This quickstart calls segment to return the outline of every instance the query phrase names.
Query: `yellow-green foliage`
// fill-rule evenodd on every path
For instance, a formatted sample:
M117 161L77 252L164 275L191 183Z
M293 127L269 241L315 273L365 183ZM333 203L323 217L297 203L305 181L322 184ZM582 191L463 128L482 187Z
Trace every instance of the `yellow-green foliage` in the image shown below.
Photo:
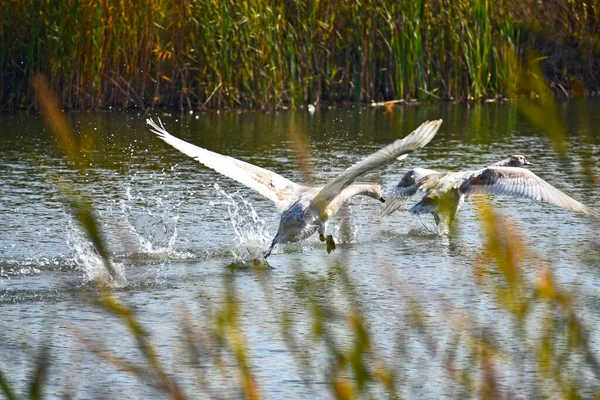
M555 54L562 68L547 68L560 89L569 90L571 78L584 79L592 72L592 60L596 53L599 25L597 1L554 1L550 4L529 0L421 0L307 1L259 0L241 1L91 0L9 0L0 3L0 107L11 108L29 107L31 95L30 78L39 71L47 75L63 106L75 108L165 106L170 107L251 108L274 108L318 101L363 101L408 98L479 98L507 93L504 80L507 74L504 51L508 46L522 56L528 48L543 56ZM560 58L566 45L576 57L571 65Z

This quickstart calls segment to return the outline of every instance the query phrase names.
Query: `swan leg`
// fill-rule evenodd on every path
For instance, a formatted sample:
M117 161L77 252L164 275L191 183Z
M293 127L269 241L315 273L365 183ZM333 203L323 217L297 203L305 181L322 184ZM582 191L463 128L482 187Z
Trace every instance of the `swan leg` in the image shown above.
M327 250L328 254L332 251L336 249L336 247L332 234L325 236L325 224L318 228L320 229L318 230L319 236L319 240L322 242L326 242L327 246Z
M426 232L431 233L432 231L425 223L421 217L421 215L419 214L417 214L419 221Z
M335 242L332 235L328 235L326 238L327 246L327 250L328 254L332 252L331 251L335 250L336 248Z
M449 234L450 230L450 226L452 222L453 218L449 218L451 217L451 215L447 215L435 213L432 213L434 217L436 223L436 227L438 235L445 235Z
M264 259L265 259L270 256L271 253L274 247L277 243L278 237L276 236L273 240L270 246L263 254Z
M433 215L436 225L439 226L441 222L440 216L436 213L435 212L431 214Z
M432 213L433 216L436 224L436 230L438 235L444 235L445 231L445 225L441 217L438 213Z
M263 254L263 258L265 259L270 256L271 252L273 248L273 246L270 246L269 249L266 250Z

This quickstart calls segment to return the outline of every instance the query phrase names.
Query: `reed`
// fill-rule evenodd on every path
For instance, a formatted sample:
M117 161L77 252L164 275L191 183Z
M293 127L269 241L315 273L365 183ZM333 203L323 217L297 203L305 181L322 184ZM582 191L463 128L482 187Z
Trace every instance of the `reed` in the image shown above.
M571 93L571 81L576 78L590 88L598 83L592 68L598 57L600 25L596 1L572 2L556 1L540 6L535 0L456 0L424 0L308 1L254 0L238 2L232 0L199 2L147 0L131 3L115 0L91 1L14 0L0 4L0 107L10 109L27 108L31 102L30 79L38 72L47 75L63 107L76 109L169 107L182 109L225 108L255 108L270 109L323 101L363 101L417 98L422 99L479 99L507 94L504 50L508 45L521 56L531 50L548 57L543 67L558 92Z

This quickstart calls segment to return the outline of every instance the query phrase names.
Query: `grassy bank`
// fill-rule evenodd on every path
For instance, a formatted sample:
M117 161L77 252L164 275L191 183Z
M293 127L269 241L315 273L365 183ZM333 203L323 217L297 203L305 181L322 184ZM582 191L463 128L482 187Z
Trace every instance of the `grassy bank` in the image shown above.
M407 98L432 99L479 99L507 94L510 65L506 59L509 52L523 57L531 51L544 58L542 65L556 92L565 95L586 93L600 87L598 0L576 2L557 0L540 3L534 0L432 0L298 1L256 0L241 2L231 0L203 2L150 0L131 2L119 0L81 1L13 0L0 3L0 109L28 108L31 103L31 77L39 72L46 75L64 107L77 109L170 107L183 108L273 108L325 101L376 101Z

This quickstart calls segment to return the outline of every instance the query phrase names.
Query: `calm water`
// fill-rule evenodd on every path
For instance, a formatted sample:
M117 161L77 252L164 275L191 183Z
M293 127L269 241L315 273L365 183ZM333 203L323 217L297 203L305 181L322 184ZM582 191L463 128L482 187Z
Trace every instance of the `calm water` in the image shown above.
M316 236L303 243L279 246L268 261L272 268L263 276L245 268L229 269L230 263L240 265L265 248L278 228L276 208L267 200L187 158L152 135L146 127L144 114L70 114L69 118L83 146L86 174L75 174L60 155L40 120L25 114L0 117L0 368L19 391L26 391L40 344L49 345L51 364L47 387L49 397L75 393L77 398L160 397L150 386L100 359L89 350L91 341L120 357L140 361L140 351L122 323L85 299L93 290L90 282L103 278L100 261L67 211L56 185L62 179L74 180L76 189L92 198L122 280L114 284L117 297L132 307L148 330L166 368L189 394L199 393L198 372L208 375L219 396L239 397L233 367L224 375L186 361L184 314L200 332L223 304L225 282L232 282L240 300L241 323L247 339L250 362L263 395L269 398L331 397L325 376L330 361L321 348L311 342L311 314L299 292L299 275L320 280L307 293L347 311L349 291L335 265L345 265L364 312L377 353L403 377L400 392L410 398L458 397L458 390L443 365L453 325L451 315L468 315L475 329L492 331L508 356L501 368L504 383L514 394L531 395L536 377L528 375L530 359L514 364L522 350L511 338L514 321L498 306L488 288L478 286L471 267L479 255L482 239L473 204L468 201L459 214L455 232L449 238L432 235L432 217L417 218L402 211L382 220L377 214L378 202L354 198L345 217L335 219L329 228L340 245L329 256ZM366 176L362 181L380 182L388 192L408 169L418 166L447 170L478 168L520 152L535 164L531 170L584 203L600 210L600 190L588 182L582 171L582 155L589 154L594 166L600 159L600 101L562 104L560 111L569 129L570 159L562 162L546 137L520 117L512 106L495 104L476 106L419 106L386 113L382 110L319 110L313 116L304 111L269 114L257 113L161 117L172 134L202 146L273 170L297 182L322 183L380 147L409 133L425 119L445 119L438 136L425 148L401 162ZM494 196L492 204L517 223L533 250L543 259L550 261L560 287L575 295L577 311L589 328L592 347L600 354L600 291L600 224L591 217L526 200ZM421 307L437 350L432 352L422 335L408 324L412 301ZM286 346L281 329L282 311L289 311L294 319L292 332L305 347L293 352ZM307 143L313 176L305 178L297 167L300 156L298 143ZM342 318L331 323L341 346L352 343ZM313 364L310 373L302 375L295 360L305 358ZM528 279L536 278L538 262L525 262ZM598 380L592 376L585 378L587 386L598 388ZM224 359L226 367L235 364L234 359Z

